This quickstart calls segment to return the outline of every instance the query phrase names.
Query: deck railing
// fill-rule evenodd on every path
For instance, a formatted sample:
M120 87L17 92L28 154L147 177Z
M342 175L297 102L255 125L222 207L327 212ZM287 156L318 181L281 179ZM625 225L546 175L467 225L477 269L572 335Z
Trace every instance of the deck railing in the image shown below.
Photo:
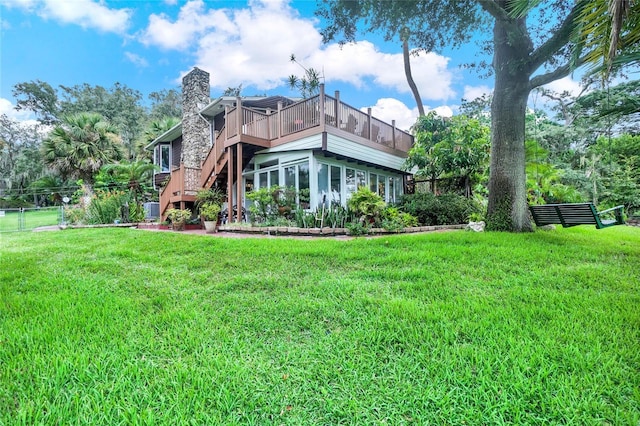
M171 202L172 197L185 196L194 196L201 187L200 184L200 175L201 169L186 167L182 164L180 166L173 169L168 180L168 181L160 193L160 201L161 213L163 213L172 201Z
M285 107L281 107L272 114L266 114L243 106L239 109L236 107L228 110L226 120L226 137L231 138L241 134L255 137L271 141L321 125L337 128L383 146L405 152L409 151L413 143L413 136L395 127L395 122L388 124L372 116L370 108L366 113L350 106L340 101L336 92L336 97L321 94ZM238 110L242 112L241 121L239 115Z

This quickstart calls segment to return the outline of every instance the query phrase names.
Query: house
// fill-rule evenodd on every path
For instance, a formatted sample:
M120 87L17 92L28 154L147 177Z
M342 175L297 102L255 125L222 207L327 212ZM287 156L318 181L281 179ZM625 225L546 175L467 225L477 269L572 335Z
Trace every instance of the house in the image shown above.
M337 91L333 97L326 95L322 84L319 95L306 99L296 100L283 97L221 97L211 101L209 74L196 67L182 79L183 117L181 122L154 140L147 148L152 149L158 170L154 177L154 185L160 190L160 214L165 219L168 208L192 208L198 189L216 186L227 194L226 206L233 206L234 221L242 220L235 213L238 203L248 210L247 192L261 187L277 185L295 188L299 196L298 202L303 208L314 209L323 204L338 203L346 205L346 201L359 186L367 186L380 195L388 202L394 202L405 190L409 175L401 168L414 139L411 135L373 117L370 110L365 113L342 102Z

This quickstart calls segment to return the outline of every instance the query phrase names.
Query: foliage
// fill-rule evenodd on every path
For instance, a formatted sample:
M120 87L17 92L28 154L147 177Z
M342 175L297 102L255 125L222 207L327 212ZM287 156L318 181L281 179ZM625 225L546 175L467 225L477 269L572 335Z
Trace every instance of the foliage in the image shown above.
M307 68L298 62L294 54L290 55L290 62L298 64L305 72L301 78L294 75L289 76L288 80L288 84L291 89L297 89L303 98L311 98L319 93L320 84L323 77L320 72L312 68Z
M220 206L226 201L226 193L218 187L207 188L199 189L196 194L196 206L198 207L206 203L216 204Z
M207 202L202 204L200 208L200 214L205 221L217 221L221 210L221 205L213 202Z
M526 167L527 179L528 203L536 205L550 203L570 203L583 201L583 196L574 188L561 182L562 175L562 171L548 161L548 151L544 150L537 142L528 139L526 149L527 163Z
M265 187L257 189L248 193L247 198L253 202L249 209L251 223L264 223L271 222L279 216L288 219L293 219L293 213L296 208L296 201L297 195L295 189L275 185L270 187Z
M105 165L100 169L113 176L119 186L128 188L132 195L135 203L139 204L150 198L153 188L152 183L153 171L156 170L156 166L146 161L134 161L130 162L123 162Z
M192 213L190 209L178 209L172 208L167 211L167 217L174 227L186 224L187 221L191 219Z
M377 194L373 192L367 187L359 187L351 196L347 202L347 207L356 217L359 222L363 225L375 225L380 223L381 215L387 205L382 198Z
M418 226L418 219L414 216L405 212L401 212L396 206L388 206L383 210L382 215L381 227L388 231L400 231L407 227L414 227Z
M63 178L69 177L82 179L88 184L92 184L94 180L94 175L102 166L122 159L122 146L115 127L98 114L90 113L82 113L64 117L62 122L53 129L50 135L44 142L42 147L44 163L57 169Z
M144 214L141 207L134 204L129 192L120 190L105 190L99 189L92 195L90 200L86 206L80 203L65 208L65 222L72 224L110 224L117 221L122 223L137 222L143 220Z
M418 193L414 194L406 194L402 196L399 204L399 208L410 215L415 216L420 224L425 226L440 225L459 224L466 223L469 217L473 213L481 213L481 209L474 200L452 193L447 193L440 195L435 195L431 193Z
M42 138L42 131L40 126L21 123L10 118L4 114L0 114L0 186L3 190L5 196L20 197L25 197L34 191L26 191L32 183L42 176L45 168L39 151ZM28 201L38 202L37 198Z
M16 108L17 111L25 110L33 112L42 124L49 125L56 123L59 119L61 113L58 103L58 96L56 90L49 84L40 80L17 83L12 90L13 96L17 99Z
M149 93L148 97L151 102L151 109L149 115L149 119L152 121L163 121L171 118L182 117L182 99L181 90L171 89L163 89L163 90Z
M128 208L127 202L129 198L127 193L123 191L101 191L96 193L87 208L85 219L87 224L108 224L121 220L123 207Z
M366 235L370 233L372 227L372 223L364 223L361 221L357 220L355 221L347 222L345 225L349 235L353 236L357 236Z

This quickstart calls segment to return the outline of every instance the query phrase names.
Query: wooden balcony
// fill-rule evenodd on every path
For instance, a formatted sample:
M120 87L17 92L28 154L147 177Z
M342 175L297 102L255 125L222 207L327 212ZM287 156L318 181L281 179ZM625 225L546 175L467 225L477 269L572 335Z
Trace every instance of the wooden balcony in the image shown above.
M316 96L285 107L279 105L277 110L264 112L245 107L239 97L235 108L228 108L225 112L225 125L216 138L214 145L203 164L201 178L201 186L208 187L223 169L226 163L226 148L240 143L252 145L256 147L269 148L288 143L306 137L327 132L346 139L352 142L405 158L413 143L413 136L395 127L395 121L389 124L373 117L370 109L365 113L340 101L338 91L334 98L323 93L325 88L321 85L321 93Z
M266 147L276 146L291 140L291 136L313 129L313 133L330 132L349 138L353 142L376 147L381 150L405 156L413 144L413 136L395 127L395 122L389 124L371 116L371 110L365 113L340 101L338 92L334 98L322 93L321 94L286 107L281 107L276 111L265 113L243 107L239 99L237 107L227 110L224 133L226 147L242 141Z

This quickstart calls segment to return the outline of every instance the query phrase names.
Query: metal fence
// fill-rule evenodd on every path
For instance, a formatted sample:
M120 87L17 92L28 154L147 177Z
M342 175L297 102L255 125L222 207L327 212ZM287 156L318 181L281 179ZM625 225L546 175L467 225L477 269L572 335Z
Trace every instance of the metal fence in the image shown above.
M31 230L41 227L60 225L64 220L62 206L57 207L35 208L0 209L0 233L5 232L13 232Z

